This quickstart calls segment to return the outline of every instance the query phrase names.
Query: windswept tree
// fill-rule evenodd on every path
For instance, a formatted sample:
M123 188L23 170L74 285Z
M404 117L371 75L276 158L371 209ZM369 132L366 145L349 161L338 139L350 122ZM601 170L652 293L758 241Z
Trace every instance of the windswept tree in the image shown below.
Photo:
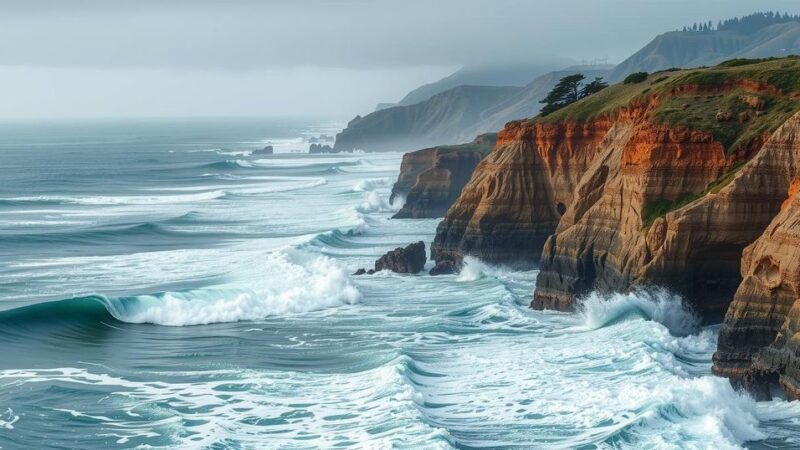
M602 80L602 77L598 77L588 84L584 84L585 76L579 73L563 77L540 103L544 104L540 112L543 117L583 98L598 92L609 85Z
M608 87L608 83L604 82L602 77L596 77L594 80L584 85L580 93L580 97L583 98L598 92Z

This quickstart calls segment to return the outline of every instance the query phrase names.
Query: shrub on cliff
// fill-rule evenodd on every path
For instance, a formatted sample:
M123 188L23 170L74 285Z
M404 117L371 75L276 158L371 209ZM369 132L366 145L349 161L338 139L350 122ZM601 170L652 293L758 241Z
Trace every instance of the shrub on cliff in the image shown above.
M648 72L636 72L629 75L624 79L623 84L634 84L644 82L648 76Z

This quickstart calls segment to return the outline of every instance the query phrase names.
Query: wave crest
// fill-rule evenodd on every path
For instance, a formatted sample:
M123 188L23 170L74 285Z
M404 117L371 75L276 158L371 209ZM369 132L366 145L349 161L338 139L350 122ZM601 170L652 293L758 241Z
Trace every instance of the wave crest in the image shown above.
M170 326L180 326L262 319L269 316L306 312L357 303L362 295L350 282L345 272L331 258L319 256L304 264L293 261L287 253L277 252L270 255L264 267L273 273L263 275L270 278L257 288L221 287L111 299L106 299L109 312L118 320L131 323L148 323Z
M361 205L357 207L358 212L365 213L382 213L399 211L402 207L402 203L399 198L394 201L390 202L386 195L382 195L377 191L370 191L365 193L364 200Z
M586 326L591 329L598 329L615 323L633 318L639 318L657 322L665 326L675 336L686 336L696 331L699 327L701 322L699 317L686 305L681 297L662 288L651 288L649 289L638 289L626 294L618 293L604 295L594 292L580 302L579 311Z

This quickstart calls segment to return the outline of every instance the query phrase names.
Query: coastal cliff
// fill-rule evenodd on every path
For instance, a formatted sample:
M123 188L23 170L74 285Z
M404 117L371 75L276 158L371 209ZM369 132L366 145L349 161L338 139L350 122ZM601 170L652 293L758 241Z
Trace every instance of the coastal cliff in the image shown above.
M405 205L393 218L432 218L441 217L460 194L463 187L469 179L480 160L493 149L496 141L496 134L488 133L477 137L472 143L453 146L440 146L404 154L398 181L393 186L390 201L394 201L396 197L405 197Z
M609 122L602 120L588 124L531 124L518 121L509 123L499 134L495 150L478 165L471 179L437 228L436 238L432 244L432 258L438 262L445 260L458 262L466 255L475 255L486 261L528 268L536 261L543 242L554 231L560 217L569 203L582 173L599 150Z
M656 73L643 82L614 86L545 117L509 123L499 134L496 148L480 164L438 228L431 252L437 263L459 263L464 256L473 255L492 263L540 267L531 308L573 310L577 299L590 292L626 291L636 286L659 285L681 294L708 322L725 318L714 360L714 372L767 398L771 384L779 384L792 399L800 396L800 180L800 57L782 59L733 61L708 69Z

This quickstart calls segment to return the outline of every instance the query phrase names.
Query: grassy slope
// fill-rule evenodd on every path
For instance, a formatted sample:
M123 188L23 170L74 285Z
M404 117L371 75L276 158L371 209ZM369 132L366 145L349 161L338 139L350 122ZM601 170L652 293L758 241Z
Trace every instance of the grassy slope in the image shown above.
M496 142L496 133L487 133L477 137L475 141L468 143L453 145L437 146L436 149L442 153L455 152L478 152L483 154L484 156L493 150Z

